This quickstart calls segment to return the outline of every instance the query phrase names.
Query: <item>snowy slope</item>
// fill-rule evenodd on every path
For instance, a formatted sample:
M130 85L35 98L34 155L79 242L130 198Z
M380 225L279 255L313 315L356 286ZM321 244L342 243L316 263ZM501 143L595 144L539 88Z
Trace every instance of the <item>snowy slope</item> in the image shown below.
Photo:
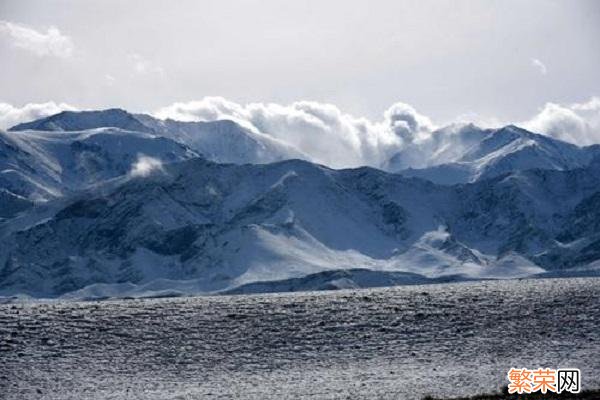
M83 131L69 132L17 131L0 132L0 188L15 196L24 198L34 202L45 201L62 196L131 172L140 157L149 157L164 163L178 161L194 157L198 155L184 146L171 140L147 133L125 131L115 128L100 128Z
M136 117L155 132L184 144L200 153L206 158L214 162L243 164L247 163L265 163L296 158L308 159L309 157L292 146L267 135L244 128L232 121L225 120L206 122L186 122L170 120L161 120L145 115L136 115Z

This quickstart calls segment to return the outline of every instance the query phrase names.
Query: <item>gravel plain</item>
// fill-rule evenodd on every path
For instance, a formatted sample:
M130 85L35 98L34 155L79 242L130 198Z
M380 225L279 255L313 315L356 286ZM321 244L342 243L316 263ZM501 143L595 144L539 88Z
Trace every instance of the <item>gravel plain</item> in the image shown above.
M509 367L580 367L583 388L600 388L600 278L591 278L477 282L371 289L283 294L151 299L130 299L93 302L55 301L0 304L0 399L196 399L215 398L284 399L288 398L349 399L359 398L420 399L426 395L450 397L497 391L507 384L505 376Z

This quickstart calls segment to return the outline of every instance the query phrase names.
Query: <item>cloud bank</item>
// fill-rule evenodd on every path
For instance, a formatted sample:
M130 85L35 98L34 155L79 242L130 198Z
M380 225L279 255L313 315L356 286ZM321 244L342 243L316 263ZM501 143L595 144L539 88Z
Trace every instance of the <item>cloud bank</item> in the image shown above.
M589 101L582 103L576 103L567 105L563 105L554 103L546 103L542 109L533 117L529 120L518 124L526 129L579 145L588 145L600 143L600 97L592 97Z
M59 29L52 26L48 28L46 32L40 32L26 25L14 23L6 21L0 21L0 34L7 37L13 46L28 51L37 56L53 56L63 58L69 57L73 54L74 48L73 42L71 38L61 33Z
M221 119L230 119L255 132L262 133L289 144L302 152L311 156L313 161L336 167L345 167L363 165L377 165L386 159L404 143L423 140L435 127L428 117L420 114L411 106L401 103L396 103L385 112L382 121L374 121L344 113L336 105L307 101L301 101L286 105L271 103L252 103L243 105L218 97L207 97L201 100L183 103L176 103L158 110L153 115L159 118L187 121L209 121Z

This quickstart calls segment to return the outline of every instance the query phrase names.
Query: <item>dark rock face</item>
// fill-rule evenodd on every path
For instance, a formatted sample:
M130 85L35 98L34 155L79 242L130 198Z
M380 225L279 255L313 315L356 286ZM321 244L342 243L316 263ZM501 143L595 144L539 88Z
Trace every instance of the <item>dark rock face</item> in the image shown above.
M57 221L68 219L83 218L99 218L103 208L107 205L107 201L104 199L93 199L91 200L79 200L66 207L58 212L55 217Z
M9 191L5 189L0 189L0 218L11 218L15 216L19 213L27 210L34 206L33 202L16 194Z

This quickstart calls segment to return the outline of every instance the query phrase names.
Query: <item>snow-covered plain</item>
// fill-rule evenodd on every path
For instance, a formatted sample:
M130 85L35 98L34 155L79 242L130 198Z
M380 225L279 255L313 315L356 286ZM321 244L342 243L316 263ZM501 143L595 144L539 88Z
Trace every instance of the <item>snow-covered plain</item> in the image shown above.
M0 397L8 399L203 399L208 398L263 399L312 398L325 399L358 398L421 399L424 395L454 396L496 391L506 384L505 373L511 367L580 367L583 388L600 387L600 278L575 278L461 283L328 292L84 302L54 301L0 305Z

